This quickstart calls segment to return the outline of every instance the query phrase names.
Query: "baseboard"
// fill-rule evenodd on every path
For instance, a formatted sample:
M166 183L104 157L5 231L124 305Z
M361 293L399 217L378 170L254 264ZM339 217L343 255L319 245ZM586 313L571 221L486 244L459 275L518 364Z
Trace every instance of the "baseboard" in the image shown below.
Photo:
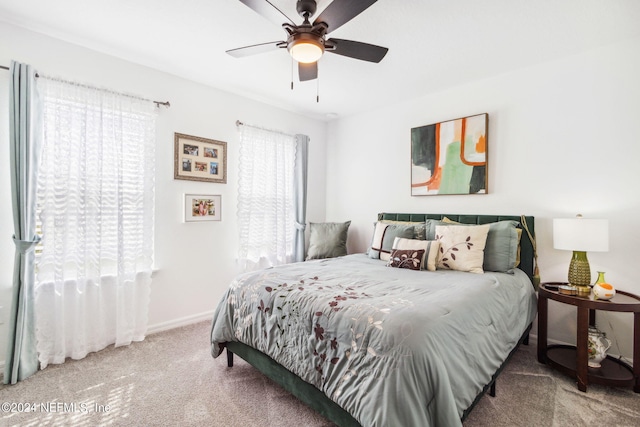
M153 334L180 327L208 320L212 320L215 310L209 311L180 318L164 322L158 323L153 325L149 325L147 331L147 335Z

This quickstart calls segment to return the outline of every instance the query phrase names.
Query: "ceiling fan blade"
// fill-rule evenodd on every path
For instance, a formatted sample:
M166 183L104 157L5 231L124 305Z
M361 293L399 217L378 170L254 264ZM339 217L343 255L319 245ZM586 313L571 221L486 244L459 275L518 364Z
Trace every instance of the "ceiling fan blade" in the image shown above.
M318 74L318 70L317 61L312 63L298 63L299 81L306 81L316 79Z
M335 30L358 15L378 0L335 0L328 5L314 21L314 25L320 22L325 22L328 26L327 34Z
M260 15L280 27L284 19L293 25L296 24L286 15L268 0L239 0L244 4L252 9Z
M381 61L388 51L388 48L370 44L355 41L339 39L332 39L327 40L327 42L335 45L335 50L325 50L328 52L361 60L377 63Z
M271 42L253 45L227 50L226 53L234 57L239 58L262 53L279 49L278 45L283 42L275 41L276 42Z

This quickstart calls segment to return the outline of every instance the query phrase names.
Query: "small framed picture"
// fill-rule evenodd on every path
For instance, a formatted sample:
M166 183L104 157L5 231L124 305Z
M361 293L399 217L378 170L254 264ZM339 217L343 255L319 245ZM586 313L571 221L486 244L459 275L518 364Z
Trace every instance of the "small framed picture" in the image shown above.
M215 221L221 221L221 195L188 194L185 194L184 205L184 221L187 222Z
M174 164L174 179L179 179L210 182L217 183L226 183L227 178L226 167L226 142L209 139L177 133L175 133L174 141L175 145Z

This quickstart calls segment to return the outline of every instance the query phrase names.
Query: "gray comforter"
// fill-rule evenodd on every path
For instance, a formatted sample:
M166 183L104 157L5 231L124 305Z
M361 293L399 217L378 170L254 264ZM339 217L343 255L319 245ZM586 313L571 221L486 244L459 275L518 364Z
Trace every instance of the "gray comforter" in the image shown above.
M452 271L415 271L386 267L384 262L358 254L335 259L303 262L240 275L231 284L215 313L211 332L212 356L219 356L224 342L239 341L259 350L319 389L348 412L364 426L452 426L461 424L461 416L506 358L535 316L536 298L531 282L522 271L516 270L515 274L493 273L477 274Z

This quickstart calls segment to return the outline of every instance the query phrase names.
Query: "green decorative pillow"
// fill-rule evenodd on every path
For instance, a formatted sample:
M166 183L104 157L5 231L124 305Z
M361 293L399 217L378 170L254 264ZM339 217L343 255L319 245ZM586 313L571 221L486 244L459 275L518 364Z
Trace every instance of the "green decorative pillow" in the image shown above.
M460 225L436 226L436 240L440 241L440 245L437 267L443 269L447 269L477 273L484 273L483 268L484 250L490 225L486 225L476 225L466 226Z
M513 274L513 270L519 263L519 243L522 230L518 228L518 221L505 220L487 224L490 226L484 250L484 258L483 267L484 271L488 271L501 272ZM460 224L445 217L442 222L450 224Z
M437 260L440 244L438 241L432 241L400 238L396 238L392 247L393 250L423 250L424 252L422 262L422 268L431 271L435 271L436 269Z
M409 238L413 237L414 231L414 227L412 226L395 224L386 224L378 221L375 225L371 246L368 253L370 258L388 261L392 249L393 243L396 237Z
M351 221L341 223L310 223L309 247L306 260L338 257L347 255L347 250L346 246L348 231Z
M390 224L405 225L414 226L414 234L412 238L418 240L427 240L426 235L426 222L401 221L391 220L381 220L380 223Z
M391 267L411 269L412 270L421 270L421 265L423 261L424 255L424 249L410 250L393 249L390 255L390 258L387 266Z

